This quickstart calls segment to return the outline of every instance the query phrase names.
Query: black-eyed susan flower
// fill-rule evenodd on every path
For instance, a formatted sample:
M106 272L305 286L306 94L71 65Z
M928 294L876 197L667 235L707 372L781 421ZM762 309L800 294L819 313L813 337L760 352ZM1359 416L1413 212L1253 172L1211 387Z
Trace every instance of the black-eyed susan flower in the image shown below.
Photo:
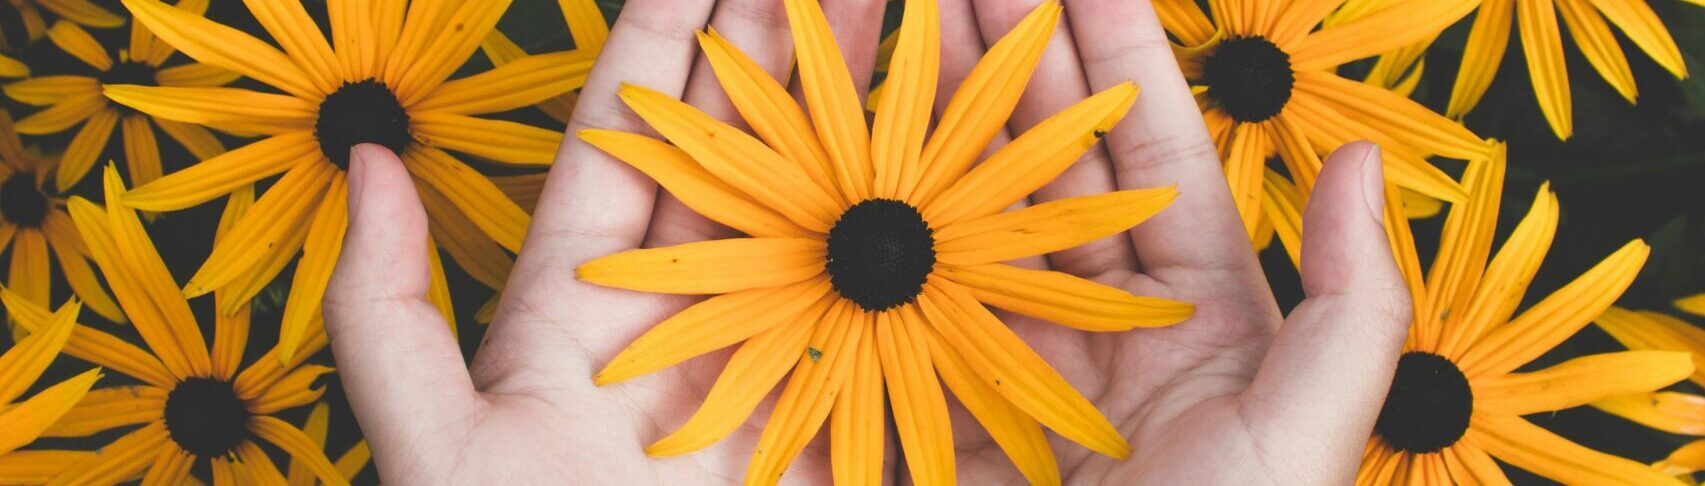
M1351 19L1391 6L1387 19L1402 19L1440 30L1466 16L1469 11L1476 11L1445 114L1459 120L1477 105L1496 76L1512 36L1512 30L1518 31L1531 84L1543 115L1558 138L1567 140L1572 134L1572 102L1559 17L1582 55L1600 76L1631 104L1637 100L1637 88L1627 57L1612 30L1612 25L1668 72L1680 80L1687 77L1686 65L1674 39L1646 0L1494 0L1448 0L1471 8L1454 10L1450 15L1419 15L1427 2L1405 2L1389 0L1370 0L1340 16ZM1419 61L1420 55L1431 43L1431 38L1382 57L1380 70L1398 72Z
M60 383L47 387L30 398L18 403L12 403L27 391L60 353L71 336L81 305L72 301L46 317L37 331L22 339L0 356L0 481L12 483L5 478L23 475L23 467L9 459L20 448L33 442L77 404L101 376L100 369L92 369ZM19 455L26 459L39 453L30 451Z
M1675 307L1685 312L1698 316L1705 317L1705 293L1702 293L1679 299L1674 303Z
M197 88L114 85L105 87L110 98L156 117L261 135L265 138L134 189L124 200L133 208L165 212L193 206L283 173L255 204L256 217L243 220L220 242L183 291L193 297L224 287L235 287L226 304L251 298L301 249L280 332L281 357L293 356L312 320L319 316L324 289L339 254L347 221L344 176L351 145L374 142L396 152L420 184L422 199L441 231L463 242L484 261L462 261L466 269L509 257L499 249L517 253L530 217L489 179L445 150L506 164L545 165L553 160L561 135L558 131L472 116L526 107L566 92L591 60L578 51L528 56L483 73L446 81L485 40L509 4L509 0L328 1L329 42L299 1L249 3L250 11L282 48L157 0L124 0L139 22L193 59L239 73L277 89L284 94L227 88ZM451 316L447 285L433 251L434 303ZM439 239L447 249L457 244Z
M1207 125L1225 163L1227 178L1246 228L1254 238L1263 226L1263 181L1267 158L1276 152L1304 199L1311 192L1323 155L1348 142L1363 139L1377 142L1383 150L1387 178L1406 190L1446 201L1459 201L1464 193L1454 180L1425 159L1435 155L1458 159L1486 158L1489 146L1464 127L1398 94L1337 76L1333 70L1344 62L1371 56L1431 34L1402 23L1372 24L1385 18L1375 17L1319 30L1313 30L1339 1L1276 2L1261 0L1231 0L1211 2L1212 10L1206 14L1191 0L1161 0L1154 3L1164 27L1185 45L1176 51L1187 79L1194 85ZM1448 2L1413 2L1448 8Z
M48 27L47 18L42 14L43 10L63 20L94 28L116 28L126 23L124 18L98 5L90 0L7 0L5 6L15 10L25 31L24 37L31 42L38 40L44 36ZM0 32L0 47L4 47L9 37Z
M104 170L107 208L77 197L70 201L69 209L94 258L147 347L147 351L107 333L79 325L72 331L64 353L137 379L139 385L95 389L43 434L48 437L77 437L128 427L122 436L54 476L48 484L113 484L138 478L149 484L183 484L197 463L209 464L216 485L236 478L240 484L275 484L284 480L282 474L259 444L270 443L306 465L326 484L347 484L318 446L300 429L274 416L277 412L312 404L324 391L314 383L331 368L303 363L303 358L324 347L326 340L321 326L311 326L294 358L280 359L277 347L245 368L240 368L250 329L247 306L219 313L210 350L201 329L133 209L123 206L124 188L114 167ZM45 329L48 316L45 309L8 291L0 295L15 319L31 330ZM218 237L231 238L232 221L258 215L239 206L226 212Z
M143 26L134 24L126 47L110 50L78 25L61 21L52 26L48 35L51 42L95 71L93 76L66 74L47 75L11 83L3 87L7 96L24 103L47 107L17 121L19 133L34 135L58 133L81 125L65 149L53 177L57 190L66 191L85 176L105 150L114 131L121 131L125 163L131 180L138 185L158 179L162 172L160 149L154 126L182 145L198 160L211 158L223 152L225 147L207 130L197 125L149 117L124 106L111 103L103 93L102 86L114 84L187 87L224 85L237 79L237 74L214 66L194 62L164 67L176 50L156 38ZM207 7L206 0L180 1L180 7L201 14Z
M12 57L0 53L0 77L9 78L16 78L28 76L30 73L28 66L22 62Z
M1056 2L1044 2L987 52L956 92L930 132L940 44L936 4L929 0L907 1L885 90L870 126L821 8L811 0L786 1L806 107L799 106L779 82L712 30L700 34L699 43L724 90L757 137L658 92L635 86L622 87L621 99L672 144L637 134L599 130L581 131L579 137L646 173L699 213L751 236L621 252L579 266L577 277L599 285L649 292L716 295L658 324L623 350L593 378L601 386L623 381L726 346L739 345L698 411L681 428L645 449L652 456L682 455L714 444L741 426L763 398L791 371L746 470L747 484L773 484L827 421L836 483L861 484L880 480L887 410L892 410L906 466L919 484L952 483L956 461L941 379L1033 483L1057 483L1060 479L1042 425L1100 454L1125 459L1130 445L1099 411L983 304L1089 331L1112 332L1174 324L1193 314L1190 304L1136 295L1061 272L1024 269L999 262L1052 252L1125 231L1166 207L1177 193L1171 188L1129 190L1049 202L1012 212L1001 212L1063 172L1122 118L1138 94L1134 84L1117 84L1057 114L974 165L1013 110L1062 11Z
M1589 449L1526 421L1522 416L1576 407L1609 397L1659 389L1686 377L1695 370L1687 354L1661 351L1632 351L1582 356L1532 373L1515 371L1576 333L1612 304L1631 283L1650 251L1642 241L1632 241L1568 284L1517 315L1515 311L1551 245L1558 223L1557 197L1542 185L1531 208L1493 257L1491 252L1504 176L1503 149L1500 145L1491 159L1471 161L1462 181L1470 196L1449 210L1434 263L1424 278L1408 224L1388 224L1392 246L1414 302L1415 315L1392 384L1363 457L1356 484L1496 484L1509 482L1493 459L1566 484L1671 484L1673 479L1639 463ZM1401 203L1394 188L1388 190L1387 219L1402 221Z
M333 466L346 481L354 481L356 477L367 465L371 459L371 452L365 440L361 440L333 461ZM324 401L314 406L302 428L303 432L320 448L324 449L329 427L329 407ZM305 461L292 460L288 465L285 477L287 486L315 486L319 484L314 472Z
M1655 350L1687 352L1697 366L1689 381L1705 387L1705 344L1705 331L1686 321L1659 312L1630 310L1613 306L1593 321L1619 342L1633 350ZM1673 391L1658 391L1610 398L1592 404L1599 409L1665 432L1705 437L1705 396ZM1665 474L1687 476L1705 469L1705 438L1683 445L1652 466ZM1685 298L1677 304L1688 302Z
M11 116L0 109L0 249L10 248L10 259L5 284L27 300L41 306L49 305L51 290L51 266L56 262L73 292L97 313L113 321L124 322L123 313L97 280L88 262L87 248L64 209L66 200L49 194L43 186L47 172L52 169L52 162L26 152L13 128ZM21 336L21 331L14 328L14 336Z

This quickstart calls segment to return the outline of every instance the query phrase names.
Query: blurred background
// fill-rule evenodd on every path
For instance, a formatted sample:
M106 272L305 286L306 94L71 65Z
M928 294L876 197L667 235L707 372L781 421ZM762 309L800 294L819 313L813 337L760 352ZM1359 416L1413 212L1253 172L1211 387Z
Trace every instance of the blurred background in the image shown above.
M1570 41L1565 48L1573 92L1575 133L1569 141L1557 141L1535 103L1516 36L1483 103L1463 121L1477 134L1509 141L1509 168L1496 241L1501 242L1525 212L1541 183L1549 181L1561 200L1561 229L1527 297L1527 305L1557 289L1632 238L1642 238L1652 245L1652 257L1634 286L1618 302L1622 307L1680 314L1670 306L1675 298L1705 292L1705 77L1705 9L1676 0L1651 0L1651 4L1677 41L1694 77L1677 82L1618 33L1639 86L1639 104L1630 105L1596 74ZM1691 438L1657 432L1587 407L1528 418L1586 446L1644 462L1657 461ZM178 282L186 281L207 257L223 200L162 216L148 228ZM573 48L555 1L516 0L497 28L532 54ZM1439 113L1444 110L1469 27L1466 19L1449 29L1426 55L1426 69L1414 97ZM0 26L14 49L8 54L27 63L36 75L93 73L47 41L27 42L14 9L0 4ZM471 360L485 329L474 321L474 313L493 294L446 259L464 355ZM289 268L254 301L254 326L246 355L251 361L272 347L293 270ZM361 438L335 375L322 378L333 413L326 452L334 458ZM1278 244L1261 254L1273 288L1287 310L1302 298L1297 275ZM1526 369L1537 369L1575 356L1622 349L1603 332L1591 326ZM213 0L207 17L267 39L241 2ZM1435 252L1442 218L1413 222L1423 263ZM39 382L52 384L88 368L86 363L63 357ZM557 130L563 125L531 108L495 116ZM190 164L192 158L173 142L160 144L167 174ZM75 130L24 140L51 153L63 149ZM43 441L40 445L95 448L113 439L112 434L83 439ZM85 311L82 321L140 343L133 329L112 325ZM206 333L213 327L211 298L192 300ZM106 46L122 45L126 30L89 29ZM99 180L91 176L69 193L100 200ZM490 61L477 52L461 72L474 73L490 69ZM121 137L114 136L100 161L123 159ZM17 119L39 109L6 99L1 103ZM622 0L599 0L606 17L613 22L622 8ZM1546 484L1543 480L1509 467L1505 469L1518 484ZM303 0L325 30L323 0ZM1341 72L1355 78L1372 64L1367 60L1343 67ZM300 425L309 407L279 413L284 419ZM110 373L101 386L128 384L128 377ZM512 168L474 164L491 174L513 173ZM370 467L357 479L357 485L377 483ZM1452 174L1460 174L1461 162L1438 160ZM94 0L96 4L123 13L117 0ZM899 4L890 5L888 29L897 24ZM63 280L55 280L55 297L70 295ZM0 353L12 346L9 337L0 332ZM248 143L233 136L224 140L229 148ZM312 361L332 365L328 350ZM1684 381L1676 389L1705 392ZM236 85L259 89L258 83L243 79Z

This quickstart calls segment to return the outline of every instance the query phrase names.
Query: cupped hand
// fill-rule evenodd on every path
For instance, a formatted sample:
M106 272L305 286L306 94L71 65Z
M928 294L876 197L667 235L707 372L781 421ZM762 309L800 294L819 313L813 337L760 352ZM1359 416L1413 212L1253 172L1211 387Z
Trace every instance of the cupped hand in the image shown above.
M1006 313L1004 319L1110 419L1136 450L1126 462L1107 458L1055 437L1053 443L1064 481L1175 484L1266 482L1294 484L1343 483L1352 478L1393 372L1410 313L1407 296L1386 242L1379 150L1367 144L1348 145L1330 156L1305 214L1302 276L1309 299L1282 320L1233 204L1215 151L1148 1L1072 2L1008 128L1014 135L1096 90L1133 79L1143 90L1131 114L1079 163L1030 199L1032 203L1122 189L1176 185L1181 195L1167 211L1125 234L1020 264L1063 271L1144 294L1193 302L1196 317L1170 328L1089 334ZM619 385L594 387L592 374L643 331L693 302L692 298L606 289L575 280L573 269L585 261L621 251L733 236L734 232L695 214L640 173L571 136L565 138L493 322L470 368L465 365L447 324L428 301L427 222L406 169L382 146L357 146L350 165L350 229L326 301L326 326L349 398L387 484L464 483L696 484L740 481L770 404L766 403L730 438L692 455L661 459L646 457L643 447L682 424L697 407L729 356L718 352ZM694 32L709 24L781 80L792 70L791 38L781 3L775 0L631 0L624 9L585 88L568 131L596 128L652 133L615 95L620 82L641 85L679 97L728 123L743 126L696 47ZM1040 0L942 0L941 105L978 58ZM886 1L823 0L824 9L858 86L870 81ZM1023 483L1017 471L967 414L954 406L959 477L968 484ZM831 480L825 433L785 473L782 481L823 484Z

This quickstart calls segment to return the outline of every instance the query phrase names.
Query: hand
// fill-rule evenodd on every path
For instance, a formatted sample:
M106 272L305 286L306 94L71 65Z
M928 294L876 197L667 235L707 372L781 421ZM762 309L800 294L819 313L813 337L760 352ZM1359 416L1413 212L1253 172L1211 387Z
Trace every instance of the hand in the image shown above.
M653 459L642 453L645 446L682 424L696 409L730 353L716 353L618 386L594 387L592 374L644 330L692 303L695 299L608 289L577 281L573 270L587 260L642 246L660 246L735 235L659 192L653 180L571 135L588 127L654 134L616 96L620 82L644 86L679 97L728 122L740 119L699 53L694 33L710 24L781 80L792 68L791 36L780 0L629 0L615 26L580 100L497 312L471 368L466 366L446 323L428 302L427 222L405 168L384 147L356 146L350 166L350 226L325 304L327 329L350 402L372 448L379 473L386 484L697 484L740 481L762 424L747 425L717 446L675 459ZM871 80L885 0L823 0L824 9L861 86ZM818 485L830 482L826 440L795 460L785 479ZM768 416L765 404L753 416Z
M1408 292L1395 265L1383 225L1383 181L1378 147L1364 143L1345 145L1329 157L1305 213L1301 275L1308 299L1282 320L1236 211L1216 153L1151 5L1145 1L1067 1L1065 21L1055 33L1009 128L1016 134L1096 90L1131 79L1142 89L1132 112L1105 139L1105 150L1093 150L1052 184L1032 195L1032 203L1109 191L1177 184L1181 196L1170 208L1130 232L1032 262L1143 294L1195 303L1195 318L1172 327L1092 335L1008 313L1001 317L1100 408L1133 445L1133 457L1123 462L1100 456L1054 436L1051 441L1067 482L1098 484L1350 484L1392 378L1411 315ZM1041 0L975 0L942 0L943 80L964 75L981 52L961 52L969 46L991 45ZM955 420L962 478L966 484L1010 484L1023 482L998 449L969 418Z
M1251 481L1293 483L1348 482L1391 377L1408 318L1407 297L1385 242L1378 151L1364 144L1347 147L1329 159L1307 213L1303 277L1310 296L1279 332L1280 317L1238 218L1198 112L1147 2L1072 3L1010 127L1015 134L1098 88L1133 79L1144 89L1131 115L1078 165L1032 197L1034 202L1119 189L1177 185L1182 195L1172 207L1130 233L1024 264L1066 271L1132 291L1196 303L1196 317L1173 328L1090 335L1013 315L1001 316L1130 437L1136 454L1122 463L1054 438L1063 477L1073 482L1184 483ZM357 146L350 168L350 230L326 301L327 329L353 406L386 483L578 482L592 484L702 483L741 478L762 424L749 424L718 445L677 459L649 459L642 449L690 417L729 354L717 353L616 386L593 387L592 374L644 330L691 303L693 299L599 288L576 280L572 270L585 261L627 249L733 236L731 231L697 216L643 175L574 138L566 137L493 324L471 368L465 368L446 324L427 300L426 221L407 173L387 150ZM790 36L778 1L769 0L631 1L623 11L568 128L651 132L614 95L621 81L673 94L732 124L740 122L697 52L692 33L708 22L779 78L791 68ZM982 52L1038 0L942 0L942 104ZM823 0L831 24L860 86L869 80L884 1ZM968 417L954 417L961 478L968 484L1021 483L1016 470ZM829 482L827 443L822 434L783 478L818 485ZM767 417L767 403L752 416Z

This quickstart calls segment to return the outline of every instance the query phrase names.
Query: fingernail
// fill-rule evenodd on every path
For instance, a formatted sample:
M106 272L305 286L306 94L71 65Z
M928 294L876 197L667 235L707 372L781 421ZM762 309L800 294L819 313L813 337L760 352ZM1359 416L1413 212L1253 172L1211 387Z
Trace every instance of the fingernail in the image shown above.
M1377 144L1365 143L1365 151L1361 160L1362 190L1368 212L1378 222L1384 222L1385 186L1381 150Z
M361 205L362 197L365 188L363 183L367 166L363 156L364 152L359 144L351 148L346 174L348 197L348 216L351 221L355 219Z

